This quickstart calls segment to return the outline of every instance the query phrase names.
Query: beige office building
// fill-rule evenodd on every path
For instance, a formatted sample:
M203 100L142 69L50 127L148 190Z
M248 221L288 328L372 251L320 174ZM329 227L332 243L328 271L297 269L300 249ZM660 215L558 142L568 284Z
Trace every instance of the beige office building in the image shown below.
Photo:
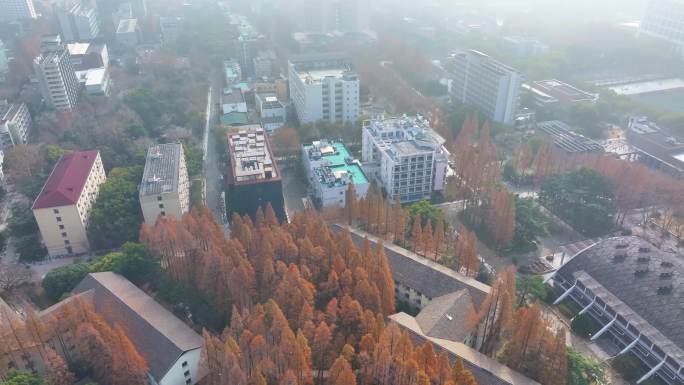
M178 143L151 146L148 150L147 157L139 194L142 211L146 224L153 226L159 216L170 216L180 219L184 213L188 212L190 204L189 199L189 179L182 145Z
M56 164L48 180L41 191L32 208L45 245L51 257L84 253L90 249L87 234L90 212L97 198L100 187L106 180L106 176L100 155L98 151L81 151L64 155Z

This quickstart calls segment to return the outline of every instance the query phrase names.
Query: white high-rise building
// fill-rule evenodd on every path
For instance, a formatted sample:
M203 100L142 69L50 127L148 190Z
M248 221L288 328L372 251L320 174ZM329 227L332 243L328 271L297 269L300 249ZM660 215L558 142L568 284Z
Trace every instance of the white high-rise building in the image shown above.
M85 1L75 1L67 0L55 6L57 18L60 28L62 39L66 42L80 42L89 41L97 38L100 32L99 23L95 6Z
M673 43L679 47L684 55L684 0L650 0L645 14L640 26L640 33Z
M446 141L431 128L429 121L419 115L410 117L405 115L398 118L378 119L364 122L362 138L362 160L365 171L383 187L392 201L399 199L402 203L428 199L433 191L440 191L444 189L448 165L449 153L444 146Z
M300 123L304 124L323 120L333 122L353 122L357 120L359 115L359 79L357 73L353 71L349 59L343 55L335 53L322 54L301 55L290 58L289 63L289 82L290 94Z
M0 149L4 150L8 150L17 145L27 143L28 135L32 120L26 103L9 103L5 100L0 100Z
M62 44L58 35L44 37L41 49L41 54L34 59L34 70L40 83L42 95L45 100L46 104L52 108L63 111L72 109L77 105L79 93L79 83L72 65L70 55L66 45Z
M465 104L477 107L488 117L496 122L507 124L513 124L519 107L519 96L523 78L519 72L493 59L484 53L473 50L455 53L450 58L449 63L452 77L449 83L449 93L452 98Z
M0 82L6 81L6 77L9 72L9 59L7 53L7 51L2 40L0 40Z
M33 0L0 0L0 21L15 21L27 19L35 19L37 16L34 5Z
M145 221L149 226L154 226L159 216L169 216L180 220L183 215L189 211L190 205L190 186L183 147L180 143L154 145L148 149L147 157L139 192L140 203Z

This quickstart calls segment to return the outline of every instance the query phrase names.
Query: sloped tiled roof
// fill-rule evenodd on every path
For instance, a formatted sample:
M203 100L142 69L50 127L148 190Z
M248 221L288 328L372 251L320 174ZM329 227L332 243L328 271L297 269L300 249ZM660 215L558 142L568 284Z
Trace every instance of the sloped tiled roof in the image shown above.
M424 334L431 337L459 342L463 342L471 331L468 325L469 318L475 311L472 300L469 294L468 290L464 289L459 291L433 299L416 317L418 323Z
M619 313L635 325L641 324L642 331L654 334L653 338L658 339L657 334L661 334L677 346L674 355L684 359L682 352L684 345L684 263L681 254L677 255L662 251L643 239L633 236L611 238L604 240L581 252L559 269L558 274L568 281L573 282L577 279L589 287L606 302L613 303ZM657 344L662 345L668 345L667 340Z
M51 174L33 205L33 209L39 209L71 205L77 203L95 161L99 153L98 151L82 151L75 152L62 156L53 169Z
M89 274L74 290L75 294L93 291L93 303L96 312L104 317L110 323L119 325L125 330L137 349L147 361L152 375L157 381L161 380L166 373L184 352L200 348L202 344L202 338L174 315L159 304L152 298L122 276L111 272Z
M410 251L386 242L384 245L393 278L397 282L414 289L433 299L465 289L467 290L475 305L479 305L490 291L490 286L463 275L444 266L420 256ZM352 239L358 247L362 246L366 236L374 247L379 242L377 238L360 230L350 228ZM333 229L341 232L343 227L339 225L333 225Z
M493 358L489 357L462 343L428 336L423 333L415 318L403 312L389 316L390 320L409 333L415 344L421 344L427 341L432 343L437 353L447 352L451 361L458 359L462 360L466 368L470 370L479 385L539 385L539 383L515 371L500 363Z

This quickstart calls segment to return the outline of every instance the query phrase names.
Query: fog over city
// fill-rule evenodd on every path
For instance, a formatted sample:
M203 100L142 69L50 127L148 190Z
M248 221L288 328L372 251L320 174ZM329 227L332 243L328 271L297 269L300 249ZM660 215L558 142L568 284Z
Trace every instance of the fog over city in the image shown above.
M0 0L0 385L684 385L684 0Z

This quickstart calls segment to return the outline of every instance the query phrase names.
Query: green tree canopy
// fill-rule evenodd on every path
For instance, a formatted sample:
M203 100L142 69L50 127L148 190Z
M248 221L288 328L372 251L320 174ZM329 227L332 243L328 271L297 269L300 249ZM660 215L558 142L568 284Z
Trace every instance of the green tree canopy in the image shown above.
M25 204L17 204L12 207L12 214L8 221L8 230L9 234L14 240L13 244L16 252L19 256L19 259L23 261L38 261L43 259L47 256L47 251L43 245L39 236L39 231L37 223L30 208Z
M607 234L613 227L616 208L611 189L604 177L590 169L583 168L565 174L552 176L542 185L539 197L542 204L564 220L576 230L588 236L597 236Z
M408 206L408 210L411 218L416 218L417 215L420 215L422 225L426 224L429 219L432 223L431 224L435 229L437 221L441 219L442 215L441 210L437 207L433 205L427 200L422 200Z
M11 371L3 382L0 383L0 385L44 385L45 383L41 375L27 371Z
M122 275L131 281L138 284L144 282L157 268L155 262L149 257L146 249L143 245L131 242L127 242L122 246L121 251L110 253L94 263L90 266L90 272L96 272L111 271Z
M48 296L54 300L59 300L64 294L69 292L75 288L78 284L90 271L90 264L83 262L81 262L57 268L49 272L42 281L42 286Z
M513 243L513 248L517 251L526 251L536 248L537 239L548 234L548 227L550 220L540 209L532 198L516 198L516 225Z
M106 183L102 185L96 202L93 207L91 214L89 232L91 242L94 247L100 249L107 249L116 248L129 241L136 241L142 220L142 215L139 201L137 185L140 177L140 166L121 169L117 168L112 169Z
M124 97L124 101L129 107L136 111L145 124L143 126L154 131L160 123L164 112L164 106L162 101L156 94L149 90L139 88L134 90Z

